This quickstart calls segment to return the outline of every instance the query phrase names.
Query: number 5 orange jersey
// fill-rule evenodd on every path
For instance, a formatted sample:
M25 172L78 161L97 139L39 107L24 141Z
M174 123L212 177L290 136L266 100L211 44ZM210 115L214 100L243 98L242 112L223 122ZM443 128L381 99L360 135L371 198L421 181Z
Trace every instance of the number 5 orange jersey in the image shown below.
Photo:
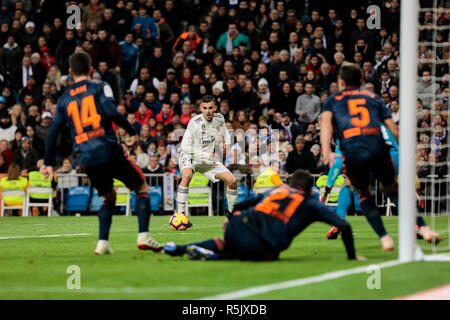
M112 122L123 128L131 135L136 135L134 128L117 111L111 87L105 82L99 83L85 80L76 83L63 94L58 100L57 108L51 126L47 141L44 161L46 165L54 165L57 151L56 148L56 140L62 126L67 125L70 130L75 152L79 154L81 163L85 168L97 164L105 163L112 159L116 159L124 156L122 148L118 143L117 139L112 127Z
M384 119L391 118L391 112L377 95L366 90L361 90L357 88L349 88L343 90L336 94L329 97L323 105L322 112L329 111L333 113L333 121L334 129L341 143L341 148L344 154L348 154L351 150L363 148L377 153L386 146L380 130L380 126L384 123Z

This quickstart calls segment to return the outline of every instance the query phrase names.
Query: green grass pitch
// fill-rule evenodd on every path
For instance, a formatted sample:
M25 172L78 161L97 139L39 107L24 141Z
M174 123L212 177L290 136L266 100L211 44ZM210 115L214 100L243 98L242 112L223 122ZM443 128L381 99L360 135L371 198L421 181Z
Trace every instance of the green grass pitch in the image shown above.
M97 240L98 222L95 216L81 217L38 217L28 218L12 217L0 218L0 299L197 299L260 285L319 275L327 272L363 266L396 259L398 252L382 252L379 241L363 217L349 217L354 232L357 254L366 257L368 261L347 261L342 240L332 241L324 239L329 226L321 223L314 224L294 240L290 248L281 254L280 260L275 262L205 261L190 261L183 257L172 258L162 253L157 254L149 251L139 251L136 246L137 226L137 217L114 216L110 241L115 254L106 256L95 256L93 252ZM356 274L333 280L247 297L244 299L391 299L442 285L450 282L450 263L440 262L415 262L381 270L381 289L369 290L365 284L370 274L364 273ZM154 216L151 221L151 235L161 242L174 241L180 243L187 243L222 235L221 226L224 217L191 217L195 227L185 231L174 231L168 228L168 216ZM69 290L66 285L68 277L67 268L72 265L79 265L81 274L81 290ZM397 217L383 217L387 229L397 241ZM437 230L447 229L447 217L437 219ZM44 235L61 235L66 234L89 234L85 235L59 237L36 237ZM440 246L449 246L447 237Z

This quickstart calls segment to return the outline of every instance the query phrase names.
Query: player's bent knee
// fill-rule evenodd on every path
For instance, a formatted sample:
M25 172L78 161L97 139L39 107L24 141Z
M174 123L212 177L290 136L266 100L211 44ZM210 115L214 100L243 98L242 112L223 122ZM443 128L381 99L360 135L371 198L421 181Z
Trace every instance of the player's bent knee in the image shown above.
M149 193L149 187L147 183L145 182L144 181L141 185L134 190L137 193L135 194L145 193Z
M234 190L238 189L237 188L237 183L238 183L237 179L233 176L228 185L228 188Z

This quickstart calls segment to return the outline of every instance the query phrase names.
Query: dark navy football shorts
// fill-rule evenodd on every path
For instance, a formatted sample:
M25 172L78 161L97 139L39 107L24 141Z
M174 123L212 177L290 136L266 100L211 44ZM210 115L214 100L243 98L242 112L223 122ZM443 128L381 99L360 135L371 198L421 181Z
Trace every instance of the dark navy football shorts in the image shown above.
M393 163L388 150L374 154L365 150L359 149L345 155L343 171L347 176L354 187L359 190L366 190L370 186L371 175L385 186L389 186L393 184L395 180L395 171Z
M113 178L117 179L124 183L129 190L134 190L140 186L146 181L142 170L138 167L134 161L125 156L118 159L113 160L107 163L95 165L86 169L86 172L90 180L92 187L96 188L100 196L107 194L113 190Z

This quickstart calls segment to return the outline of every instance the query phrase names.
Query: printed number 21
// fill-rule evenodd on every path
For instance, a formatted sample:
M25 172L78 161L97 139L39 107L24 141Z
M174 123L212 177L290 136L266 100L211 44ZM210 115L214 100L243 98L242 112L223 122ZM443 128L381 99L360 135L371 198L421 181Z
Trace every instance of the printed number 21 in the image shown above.
M354 126L359 127L363 127L367 126L370 122L370 115L368 110L365 106L366 103L366 99L361 98L363 99L352 99L348 101L348 106L349 112L351 116L359 116L357 117L352 117L351 122Z
M98 114L93 96L91 95L82 99L81 110L81 118L78 108L77 102L73 101L69 104L67 110L68 116L72 118L76 132L79 135L83 133L83 128L91 125L93 130L99 129L100 127L101 116Z

